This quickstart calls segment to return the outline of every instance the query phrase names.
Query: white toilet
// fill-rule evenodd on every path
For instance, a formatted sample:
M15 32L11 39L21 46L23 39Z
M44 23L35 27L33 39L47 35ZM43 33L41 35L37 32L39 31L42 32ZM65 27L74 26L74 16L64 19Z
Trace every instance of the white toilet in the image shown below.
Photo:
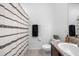
M43 46L42 44L42 49L47 52L50 52L51 50L51 45L49 44L44 44Z

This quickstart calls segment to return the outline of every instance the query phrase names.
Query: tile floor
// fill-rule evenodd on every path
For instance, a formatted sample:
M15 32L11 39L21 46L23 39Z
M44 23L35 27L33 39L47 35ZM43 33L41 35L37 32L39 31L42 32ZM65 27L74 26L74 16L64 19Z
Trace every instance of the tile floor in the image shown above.
M42 49L38 50L34 49L36 50L32 49L34 50L27 50L24 54L24 56L51 56L51 52L46 52L43 50Z

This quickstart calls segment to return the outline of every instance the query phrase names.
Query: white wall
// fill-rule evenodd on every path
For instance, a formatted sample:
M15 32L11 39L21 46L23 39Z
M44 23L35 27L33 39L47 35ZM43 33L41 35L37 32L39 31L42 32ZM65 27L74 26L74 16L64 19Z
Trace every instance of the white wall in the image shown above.
M27 4L22 4L22 5L28 14L29 14L31 23L34 24L38 24L39 26L39 38L41 41L38 40L38 38L35 38L31 37L29 44L30 42L30 48L41 48L42 45L48 43L50 39L53 34L58 34L60 36L61 40L64 40L64 38L67 34L67 4L63 4L59 3L61 4L56 3L52 3L48 4L47 2L47 4L45 3L41 4L43 3L40 4L40 3L35 4L31 3L33 4L29 3L25 3Z
M68 13L67 4L65 3L56 3L56 9L55 14L54 27L53 26L54 30L54 34L58 34L63 42L63 39L64 41L66 34L67 36L68 30Z
M55 15L54 11L55 7L54 9L54 4L50 4L46 3L48 4L36 3L37 4L29 3L25 3L27 4L22 4L22 6L23 6L25 10L27 10L28 15L29 13L31 23L34 24L38 24L39 26L39 34L38 38L35 38L31 37L30 42L30 48L39 48L44 44L48 43L50 39L50 38L53 34L53 27L54 13ZM39 39L39 40L38 41L38 39ZM40 40L42 41L39 41Z

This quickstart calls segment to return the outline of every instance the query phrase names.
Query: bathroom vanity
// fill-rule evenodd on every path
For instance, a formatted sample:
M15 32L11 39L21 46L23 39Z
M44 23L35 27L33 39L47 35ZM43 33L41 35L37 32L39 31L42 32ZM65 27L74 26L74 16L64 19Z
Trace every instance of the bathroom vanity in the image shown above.
M79 56L79 53L77 53L79 50L79 49L78 45L73 43L74 42L61 42L58 40L53 40L51 43L51 56ZM73 37L69 37L72 38L69 40L74 40L74 38ZM78 42L79 42L79 41L75 41L75 43ZM78 39L79 40L77 37L75 40Z
M51 56L62 56L62 55L59 51L57 45L59 42L59 40L52 40L51 43Z

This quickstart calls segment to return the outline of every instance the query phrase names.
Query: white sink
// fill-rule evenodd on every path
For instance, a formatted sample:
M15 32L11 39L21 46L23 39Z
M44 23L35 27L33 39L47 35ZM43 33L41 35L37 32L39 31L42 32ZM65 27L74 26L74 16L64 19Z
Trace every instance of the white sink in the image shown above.
M62 54L66 56L79 56L79 46L78 48L76 44L68 43L59 43L58 46L59 49Z

